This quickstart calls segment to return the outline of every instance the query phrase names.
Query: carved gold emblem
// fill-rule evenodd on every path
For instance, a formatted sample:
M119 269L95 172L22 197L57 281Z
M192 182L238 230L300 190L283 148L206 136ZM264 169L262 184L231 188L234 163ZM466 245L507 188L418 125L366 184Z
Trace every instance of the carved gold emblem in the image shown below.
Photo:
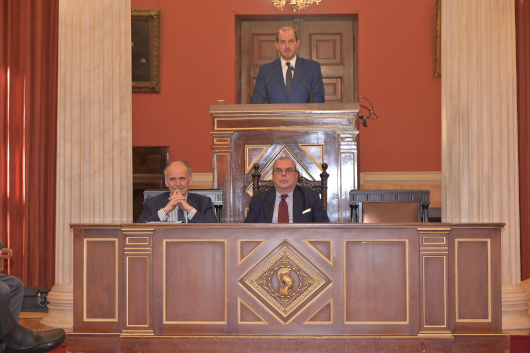
M287 246L284 246L255 272L246 279L245 283L251 288L285 318L326 283L326 280L315 271L304 261Z

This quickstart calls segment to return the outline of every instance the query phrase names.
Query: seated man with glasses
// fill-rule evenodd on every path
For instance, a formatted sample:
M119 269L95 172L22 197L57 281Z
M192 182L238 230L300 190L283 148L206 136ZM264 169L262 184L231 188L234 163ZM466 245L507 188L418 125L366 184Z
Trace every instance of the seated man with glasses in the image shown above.
M293 161L287 157L283 157L274 162L272 178L275 187L267 191L256 194L251 199L245 223L329 223L329 219L324 208L318 192L311 189L296 185L298 177L298 172Z

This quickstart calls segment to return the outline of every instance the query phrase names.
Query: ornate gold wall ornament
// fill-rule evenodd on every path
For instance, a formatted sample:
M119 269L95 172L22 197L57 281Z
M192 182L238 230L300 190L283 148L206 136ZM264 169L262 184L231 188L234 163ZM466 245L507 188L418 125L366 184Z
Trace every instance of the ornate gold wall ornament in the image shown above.
M257 294L269 304L280 314L285 318L289 315L328 282L324 277L320 275L305 261L299 256L289 247L289 246L285 245L282 248L245 280L245 283Z
M292 8L294 13L295 12L299 12L303 10L313 3L319 4L321 0L291 0L289 4ZM286 0L271 0L272 4L279 9L283 11L283 7L285 6Z

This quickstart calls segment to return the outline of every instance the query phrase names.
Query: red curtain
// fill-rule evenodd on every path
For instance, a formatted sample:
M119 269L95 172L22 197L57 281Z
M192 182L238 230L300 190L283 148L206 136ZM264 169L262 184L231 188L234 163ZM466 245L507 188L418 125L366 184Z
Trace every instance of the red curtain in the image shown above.
M0 134L1 138L0 163L0 241L13 250L14 256L8 263L8 272L22 279L26 285L53 287L55 277L55 222L57 94L58 32L58 0L0 0Z
M516 0L517 67L518 75L518 100L519 156L520 196L521 249L522 280L530 278L530 183L530 124L527 123L530 116L530 4L528 0Z

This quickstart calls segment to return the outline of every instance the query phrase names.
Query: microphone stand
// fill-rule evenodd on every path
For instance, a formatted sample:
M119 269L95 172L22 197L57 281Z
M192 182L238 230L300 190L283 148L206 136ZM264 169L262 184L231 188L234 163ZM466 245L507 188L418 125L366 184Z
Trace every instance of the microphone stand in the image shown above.
M256 97L255 105L259 103L259 94L261 91L269 82L276 74L277 73L281 70L281 67L277 67L275 72L271 76L262 86L258 91Z
M313 94L311 90L307 85L296 72L294 68L295 67L290 66L290 68L293 72L299 79L308 90L310 94L310 103L313 103Z

